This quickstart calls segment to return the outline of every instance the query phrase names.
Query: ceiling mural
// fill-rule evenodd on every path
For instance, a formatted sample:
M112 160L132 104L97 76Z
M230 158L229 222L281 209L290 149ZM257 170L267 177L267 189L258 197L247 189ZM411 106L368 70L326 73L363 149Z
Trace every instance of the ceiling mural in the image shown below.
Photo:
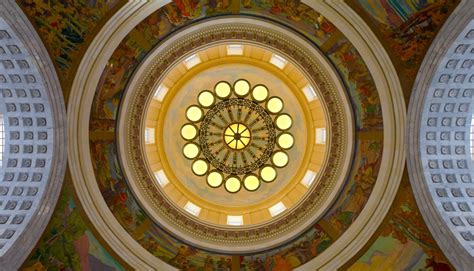
M277 233L290 232L312 212L324 206L329 200L324 199L335 187L337 192L344 181L339 170L342 153L348 153L344 161L351 162L347 141L342 138L350 138L349 119L337 112L347 112L339 106L343 101L338 91L343 92L342 87L336 89L322 74L328 73L310 58L303 58L301 49L292 42L281 42L280 52L292 52L284 57L289 61L282 71L260 58L267 53L268 60L273 59L272 52L261 47L274 44L276 32L265 29L263 21L257 21L258 25L250 27L248 23L256 19L225 19L217 18L209 22L210 28L196 29L186 28L191 34L183 35L184 39L168 40L159 48L172 44L171 51L155 49L145 61L155 68L148 69L146 65L141 65L131 81L136 83L129 85L123 100L129 102L121 104L118 131L126 136L118 136L118 145L121 153L120 162L132 190L142 206L155 205L147 210L151 217L160 217L189 230L192 236L180 237L189 242L193 237L215 240L219 237L219 244L234 242L230 254L237 251L236 243L240 243L239 252L243 253L252 243L252 250L271 248L263 240L271 240ZM195 99L201 89L213 89L215 82L223 79L231 81L239 80L239 76L247 77L252 84L264 83L275 97L268 97L266 105L275 113L286 108L295 121L293 132L299 138L294 152L287 152L292 159L287 167L274 161L275 156L263 159L279 167L277 181L263 186L258 192L242 191L233 196L208 188L190 171L182 170L189 167L190 163L180 155L183 141L174 136L180 134L180 127L175 123L184 123L185 115L189 113L186 109ZM333 124L327 136L331 142L331 154L326 166L321 164L326 146L315 142L311 120L325 117L310 108L319 108L323 99L333 106L329 113ZM185 198L201 207L203 216L197 215L201 221L209 217L211 224L227 225L225 220L218 218L227 215L244 215L243 220L245 226L253 225L251 232L227 228L223 230L210 227L206 224L195 222L187 216L179 202L186 203ZM295 59L308 61L302 66L313 69L306 72L313 76L321 89L318 98L308 102L306 95L302 95L301 90L291 84L292 78L300 83L300 87L306 84L304 76L296 76ZM136 132L144 128L140 125L144 112L153 112L146 115L146 129L155 129L155 143L145 141L145 150L150 159L155 152L150 146L156 146L159 158L155 158L154 162L144 163L137 142L141 141ZM221 28L242 38L244 57L225 56L209 60L214 55L227 47L220 42L233 42L227 38L221 39ZM177 80L175 84L168 82L168 78L183 66L181 58L175 56L185 54L184 59L203 59L202 63L182 75L183 81ZM156 76L161 76L165 86L169 89L161 103L155 99L150 102L143 100L155 92ZM268 209L279 201L271 198L279 199L288 210L293 206L299 206L286 214L292 214L271 219ZM156 189L154 174L148 174L143 164L150 164L151 172L160 175L160 169L170 181L163 189ZM298 183L307 169L319 172L315 185L306 187ZM239 119L239 108L246 114L243 106L228 109L226 114L217 115L219 119L227 121L231 118ZM213 46L201 47L194 56L188 57L184 51L188 44L208 44L213 39ZM233 103L233 98L226 98L230 92L227 83L217 83L216 93L222 92L221 86L227 86L222 104ZM177 63L169 73L163 71L166 63ZM267 39L256 46L246 43L252 40L261 40L263 36ZM291 71L286 83L281 82L284 71ZM212 248L221 251L230 246L219 245ZM259 67L273 72L263 76ZM247 73L240 63L245 63L252 72ZM178 190L183 191L184 197L174 197ZM259 59L250 65L255 59L244 56L249 53ZM220 75L218 79L207 77L210 72L214 75ZM164 191L172 200L163 197L160 190ZM215 133L225 132L224 126ZM240 92L237 83L233 91ZM279 115L273 118L278 125ZM170 202L175 202L179 207L175 208ZM194 193L188 193L182 189L189 189ZM257 151L265 154L265 148ZM216 61L227 64L215 65ZM196 193L198 188L206 191ZM251 169L256 175L261 172ZM166 154L159 153L162 148ZM246 100L239 98L239 103ZM268 167L261 167L262 172ZM263 181L269 180L260 176ZM175 190L181 184L185 185ZM315 222L311 219L308 224ZM306 190L309 194L304 196Z
M397 2L385 1L345 0L349 5L356 10L369 25L379 38L394 62L401 78L407 79L401 81L407 100L410 96L416 73L430 44L447 18L461 1L401 1ZM398 268L416 270L420 268L441 268L446 271L452 268L429 232L417 207L407 176L404 176L397 197L385 222L381 227L379 237L373 239L373 244L362 257L351 266L349 270L379 270L384 266L396 263ZM404 251L410 251L411 255L403 254Z
M97 33L109 17L114 13L123 5L125 1L117 0L107 0L89 1L85 0L75 1L47 1L19 0L18 3L36 28L39 35L45 44L52 59L56 67L65 92L68 92L68 88L74 76L74 72L78 65L87 45L92 41L93 35Z
M390 45L390 49L396 53L411 73L411 76L415 75L416 70L420 63L434 36L448 15L459 2L458 0L447 0L439 1L435 0L421 1L391 1L383 0L379 1L357 0L349 0L353 5L357 5L364 10L368 20L372 23L377 26L378 31L386 39L394 41Z
M351 173L340 196L323 219L291 244L263 252L261 260L273 262L279 257L287 266L296 267L308 261L323 251L351 225L363 208L370 194L380 167L383 139L381 131L383 126L380 102L372 79L364 63L355 49L337 28L316 12L303 4L297 7L300 16L297 21L287 14L293 10L274 10L273 6L263 2L246 3L249 8L242 6L241 13L256 15L260 9L264 15L285 23L313 40L331 60L346 84L353 107L356 124L356 150ZM148 227L143 226L149 219L134 198L124 178L119 162L114 136L109 136L110 140L94 139L90 142L92 159L100 189L109 207L117 219L130 234L137 237L145 248L165 261L179 268L185 268L185 265L204 266L209 256L216 263L221 257L228 258L233 256L209 252L193 247L166 234L157 224L148 222ZM91 134L107 132L114 133L120 101L126 88L128 80L139 63L160 40L170 32L193 21L179 15L185 12L177 5L172 3L155 12L134 28L115 51L102 75L102 79L94 100L90 130ZM290 261L285 257L289 252L306 243L313 244L314 255L310 253ZM243 265L252 264L255 255L246 255L240 259ZM314 31L314 24L325 25L316 37ZM195 15L195 19L207 16L205 11ZM221 8L220 13L231 13L230 5L227 9ZM152 250L156 248L148 243L158 244L157 252ZM203 10L207 10L207 5L202 4ZM339 36L337 40L328 37ZM369 138L362 134L371 134ZM164 232L157 236L156 232Z
M384 142L382 110L377 90L365 64L352 44L336 27L323 16L299 1L234 0L222 1L180 1L176 0L148 16L130 32L114 52L103 72L94 100L90 122L90 149L95 175L103 197L114 216L134 239L153 255L175 267L186 270L209 270L230 268L237 261L243 270L290 270L309 261L331 246L351 225L363 209L371 193L380 169ZM164 230L151 219L134 197L121 168L115 137L120 105L129 80L141 62L153 48L174 32L206 18L234 14L265 18L293 29L313 42L333 64L344 83L352 106L356 127L355 148L351 171L339 196L325 216L292 242L264 251L251 254L231 255L200 249L178 239ZM409 93L419 65L432 39L455 6L458 1L421 1L417 4L407 1L397 6L386 0L374 5L374 1L346 0L365 19L382 42L389 54L401 58L394 61L401 77L408 80L403 84L405 93ZM61 270L67 266L76 269L124 270L130 268L116 257L102 240L95 235L95 230L80 207L70 180L66 178L62 194L52 219L40 242L23 266L24 270ZM353 270L378 270L388 265L403 269L416 270L436 266L450 269L449 264L427 230L414 200L408 180L404 178L392 208L378 232L359 259L353 259L346 268ZM35 26L49 51L64 85L70 85L83 51L101 26L124 2L120 1L82 1L72 4L65 0L54 4L19 0L18 2ZM423 35L412 36L421 31Z
M396 1L391 1L383 0L379 1L361 0L345 0L351 7L360 12L360 16L366 21L385 47L394 63L396 63L396 68L399 73L404 90L406 99L408 100L418 69L429 46L439 30L448 17L458 4L460 0L444 0L412 1L408 0Z
M397 270L424 270L430 268L442 268L439 270L449 270L453 269L431 235L425 224L416 204L415 199L411 190L408 176L404 175L398 195L384 224L380 228L379 236L374 239L373 243L367 250L353 265L347 266L349 270L353 271L358 270L376 270L387 269L389 266Z
M82 210L80 204L75 197L74 190L68 173L65 178L61 196L57 204L55 212L37 246L24 263L21 270L31 271L38 270L64 270L68 268L75 270L125 270L128 268L119 261L110 253L110 249L105 248L97 238Z

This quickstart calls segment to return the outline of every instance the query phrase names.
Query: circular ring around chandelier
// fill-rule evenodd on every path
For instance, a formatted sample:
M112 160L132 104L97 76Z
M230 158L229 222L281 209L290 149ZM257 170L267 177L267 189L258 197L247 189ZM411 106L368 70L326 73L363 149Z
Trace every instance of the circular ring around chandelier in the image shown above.
M288 114L283 112L284 106L283 100L276 96L271 96L267 87L261 84L257 84L252 88L250 83L244 79L238 79L233 85L225 81L218 82L212 91L208 90L201 91L197 97L197 104L190 105L186 110L186 118L189 122L183 125L181 129L181 136L186 142L182 150L183 154L187 159L192 160L191 169L194 174L200 177L205 175L207 184L212 188L223 186L228 193L238 193L243 186L247 191L256 191L264 183L274 182L277 178L277 168L284 168L290 161L287 151L292 148L295 142L294 136L289 132L293 123L292 117Z

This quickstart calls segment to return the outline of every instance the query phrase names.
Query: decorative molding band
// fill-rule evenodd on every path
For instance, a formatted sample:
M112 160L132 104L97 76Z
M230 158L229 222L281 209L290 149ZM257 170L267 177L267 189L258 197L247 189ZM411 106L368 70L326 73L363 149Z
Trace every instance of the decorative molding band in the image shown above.
M330 206L339 193L349 172L352 156L354 137L354 128L352 110L342 82L324 55L297 35L260 19L228 17L206 21L182 30L176 37L171 37L146 59L127 88L128 92L121 108L119 131L120 158L129 182L138 198L146 208L149 214L169 230L175 229L174 234L197 246L226 253L248 253L271 248L282 244L292 239L315 223ZM328 161L324 163L320 173L323 180L317 184L293 210L273 221L249 228L225 228L206 224L188 215L185 211L169 202L163 192L154 185L153 175L145 166L143 151L140 147L140 134L136 132L142 130L143 116L148 102L154 91L153 87L167 69L180 61L181 56L198 51L208 45L234 41L249 43L278 50L282 54L300 67L320 91L321 99L326 106L331 125L331 141ZM192 48L191 52L185 48Z

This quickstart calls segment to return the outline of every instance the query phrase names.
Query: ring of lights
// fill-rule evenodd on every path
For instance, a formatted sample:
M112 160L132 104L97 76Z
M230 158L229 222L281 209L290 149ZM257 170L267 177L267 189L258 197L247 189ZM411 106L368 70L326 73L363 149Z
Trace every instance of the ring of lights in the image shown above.
M228 82L222 81L216 84L213 92L206 90L202 91L197 98L198 104L189 106L186 112L187 123L181 128L181 135L187 142L183 149L183 155L188 159L193 160L191 168L194 174L198 176L206 175L207 184L213 188L217 188L224 184L225 190L230 193L238 193L243 186L247 191L256 191L260 186L262 182L272 182L276 179L277 173L276 168L282 168L288 164L289 158L285 151L291 148L294 143L294 137L286 131L292 127L292 118L287 114L282 112L284 105L283 101L278 97L269 97L269 89L263 85L257 85L252 88L248 81L241 79L235 82L232 87ZM273 165L265 164L270 160ZM276 134L277 129L281 132Z
M219 251L228 251L231 246L233 252L248 252L275 246L295 236L314 223L332 203L342 184L349 168L353 145L346 142L352 142L352 113L341 82L326 59L313 47L294 34L284 29L273 31L274 27L260 21L256 24L247 22L254 19L243 19L247 23L236 24L234 20L222 19L221 22L209 24L204 23L187 29L179 37L172 37L152 53L142 64L138 76L132 79L127 89L134 89L124 97L121 109L119 131L127 136L119 137L120 152L128 157L121 160L123 168L132 189L151 217L165 228L175 228L174 234L196 245ZM330 111L323 107L331 126L328 130L327 153L317 179L301 200L287 211L263 223L249 226L232 227L221 225L210 224L191 215L170 199L154 179L153 172L143 164L144 154L142 137L137 135L135 131L144 129L143 114L151 100L153 91L175 64L169 63L180 63L183 59L175 57L185 48L189 48L187 44L194 43L191 53L221 42L229 42L233 38L218 34L222 31L237 33L237 41L275 49L275 40L278 40L278 51L298 66L312 84L317 85L318 96L327 104L331 105ZM301 180L308 164L303 164L296 179ZM280 135L282 144L292 136L287 132ZM250 182L262 173L258 171L247 176ZM220 180L225 178L218 172L210 170L214 177ZM234 176L229 175L226 181L238 183ZM290 140L285 147L292 148L295 140ZM136 141L140 141L141 149L137 148ZM199 153L198 148L187 146ZM280 159L273 154L273 161ZM305 163L311 162L308 155ZM204 118L203 114L195 120ZM202 162L199 166L207 167ZM262 35L268 39L260 39ZM212 103L203 105L210 107ZM309 146L307 152L312 153ZM208 42L211 37L213 42Z
M256 170L267 161L271 154L275 145L276 135L272 119L261 106L244 99L229 99L218 103L215 107L208 111L201 125L200 131L199 142L203 149L203 153L213 166L228 174L245 174ZM229 147L227 152L245 150L250 152L253 144L255 144L255 148L263 150L253 161L246 163L234 163L235 165L229 165L222 159L215 155L215 148ZM232 113L234 109L240 109L246 113L247 118L242 119L238 116L235 120L228 116L223 116L224 111ZM219 119L225 127L217 127L213 125L219 125ZM243 135L243 138L235 139L238 135ZM258 139L264 142L262 144L257 143ZM256 125L260 130L253 129ZM220 133L217 132L221 129Z

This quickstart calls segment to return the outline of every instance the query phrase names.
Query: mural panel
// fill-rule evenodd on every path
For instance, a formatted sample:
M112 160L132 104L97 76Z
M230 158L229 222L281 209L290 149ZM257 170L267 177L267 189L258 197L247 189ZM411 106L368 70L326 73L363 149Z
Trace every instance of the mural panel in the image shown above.
M395 64L400 76L406 99L408 99L419 67L430 44L445 21L458 4L459 0L417 0L413 1L365 0L345 0L349 5L354 8L367 23L379 38ZM389 266L395 269L412 270L451 270L451 267L431 236L416 205L409 182L408 177L404 177L397 198L392 207L391 213L386 219L379 236L363 256L354 263L350 270L380 270ZM409 255L405 253L413 253Z
M396 270L454 270L449 263L435 242L423 220L415 201L408 178L405 174L399 191L389 214L383 224L380 228L378 237L375 237L373 243L358 260L349 267L350 271L363 270L385 270L389 269Z
M439 30L448 17L458 4L460 0L401 0L397 1L387 0L345 0L349 5L357 11L364 20L371 28L382 43L390 56L401 78L402 85L405 91L405 96L408 101L416 74L427 50Z
M69 89L64 86L70 86L75 75L75 71L88 45L109 17L126 2L122 0L67 0L57 1L17 0L17 2L28 17L45 45L52 59L55 64L64 90Z
M108 251L95 236L89 225L90 222L84 219L85 215L75 197L73 184L68 173L63 185L62 192L51 220L37 246L23 264L21 270L30 271L53 270L124 270L127 268L116 260Z

